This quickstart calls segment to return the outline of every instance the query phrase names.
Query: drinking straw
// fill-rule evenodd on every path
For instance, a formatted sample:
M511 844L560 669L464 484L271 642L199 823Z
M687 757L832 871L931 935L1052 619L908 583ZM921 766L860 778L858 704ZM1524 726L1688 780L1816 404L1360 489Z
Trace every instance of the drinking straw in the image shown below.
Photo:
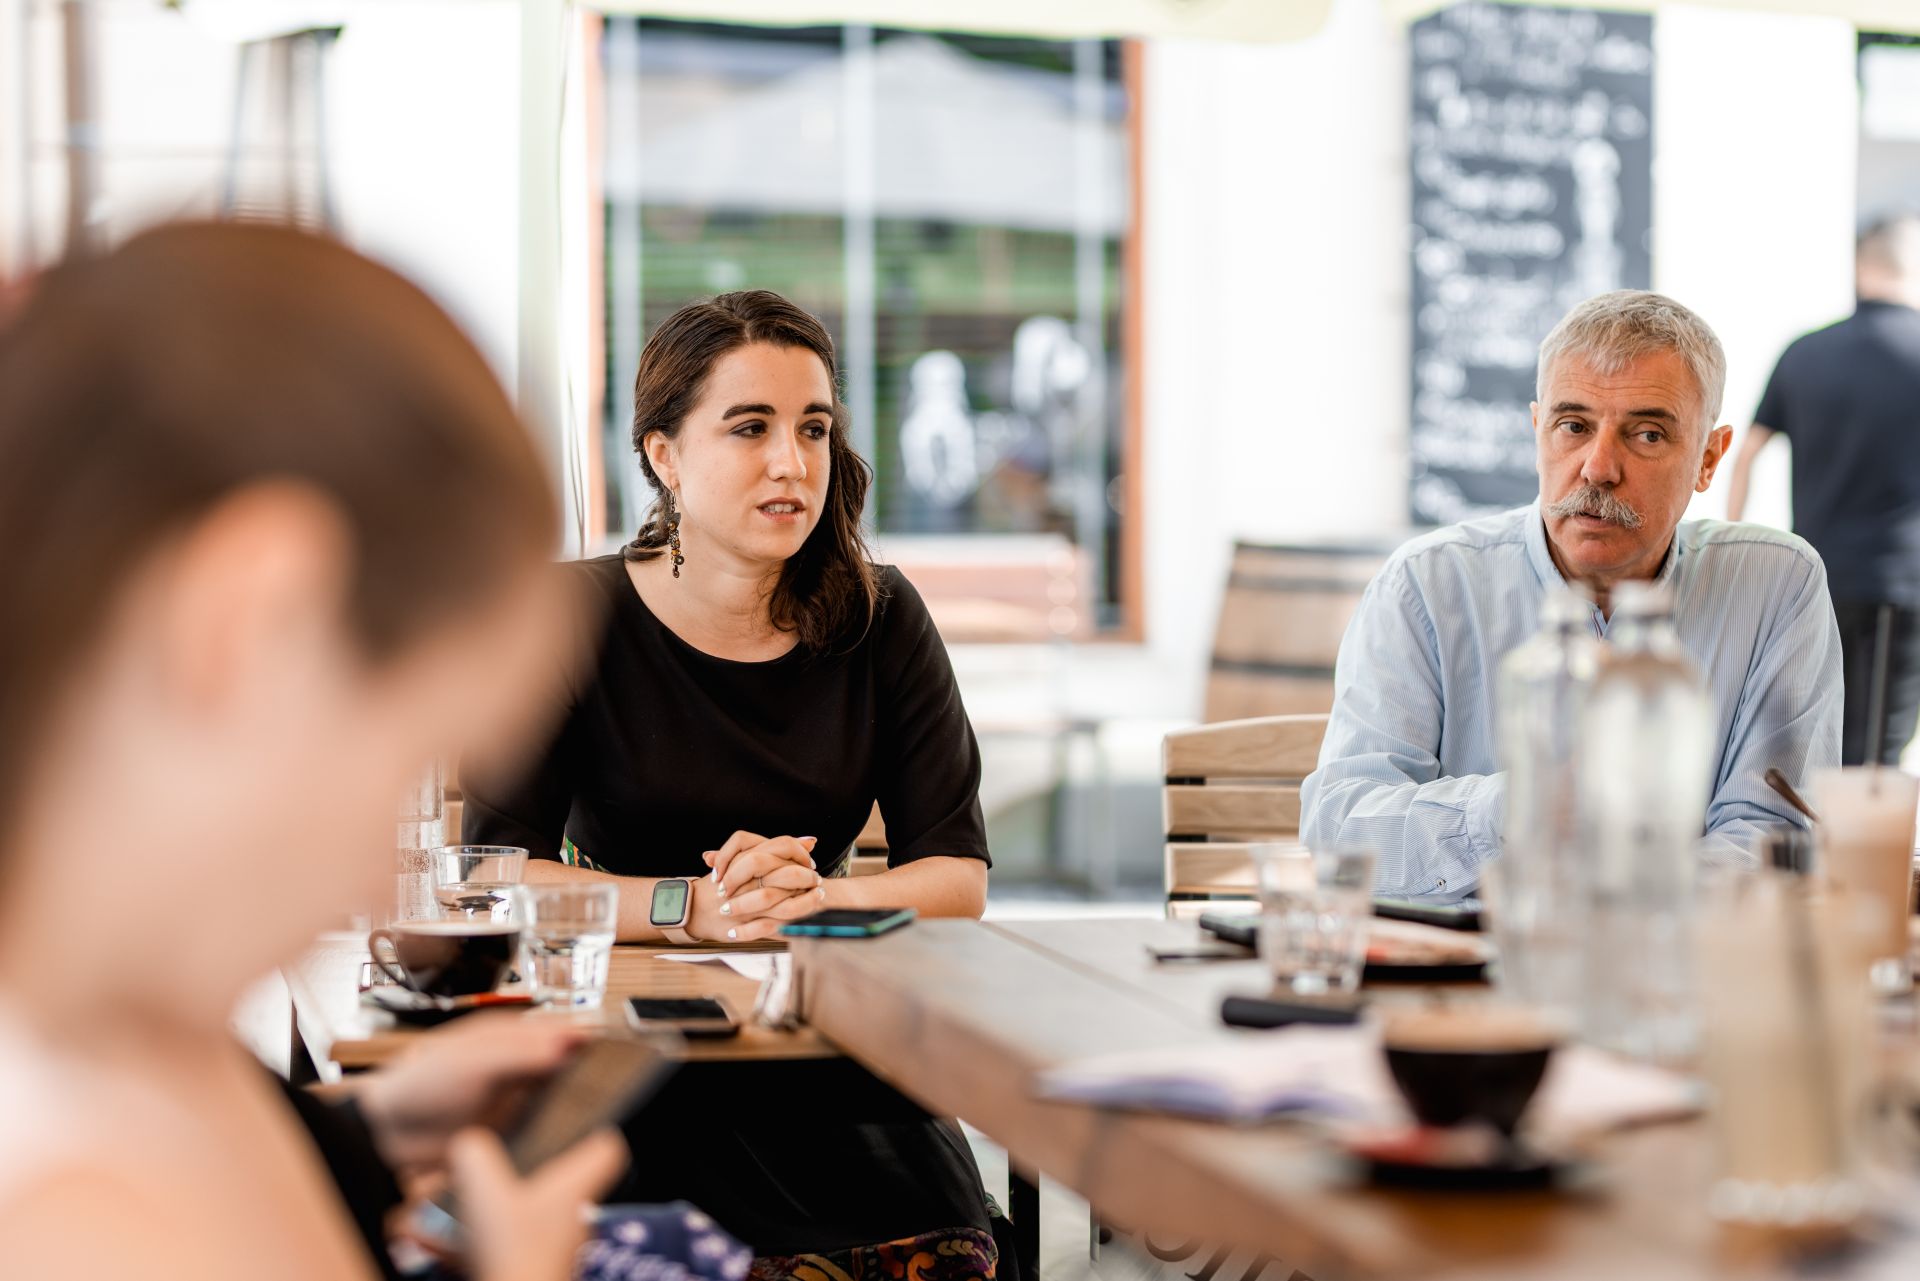
M1888 663L1890 655L1892 604L1882 603L1878 609L1869 699L1866 760L1873 770L1870 780L1870 790L1877 794L1881 751L1884 738L1884 716Z

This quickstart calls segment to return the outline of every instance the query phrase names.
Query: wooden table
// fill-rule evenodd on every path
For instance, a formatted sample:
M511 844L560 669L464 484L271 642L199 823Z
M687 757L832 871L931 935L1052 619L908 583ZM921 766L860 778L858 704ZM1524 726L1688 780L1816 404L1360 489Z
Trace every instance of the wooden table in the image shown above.
M1261 1034L1228 1029L1217 1020L1222 995L1267 987L1260 962L1155 963L1145 944L1193 939L1193 926L1165 921L1081 921L999 925L937 919L873 940L800 940L794 949L811 1024L880 1077L933 1112L957 1115L978 1127L1020 1162L1065 1182L1116 1226L1260 1250L1285 1264L1261 1275L1286 1278L1291 1267L1318 1281L1379 1277L1466 1278L1674 1278L1789 1274L1768 1256L1718 1233L1705 1212L1712 1149L1704 1121L1673 1123L1621 1134L1607 1141L1601 1186L1580 1195L1396 1193L1363 1187L1301 1127L1238 1127L1112 1112L1035 1099L1031 1084L1037 1071L1092 1054L1228 1041ZM1920 1275L1920 1257L1904 1274Z
M606 1002L598 1011L581 1011L576 1017L624 1026L624 999L630 996L678 997L715 996L726 999L746 1023L738 1037L688 1042L690 1060L735 1062L831 1059L840 1053L814 1030L780 1031L758 1026L750 1020L758 983L720 963L693 963L661 959L670 953L713 955L712 949L620 945L612 953ZM403 1049L419 1031L393 1025L389 1017L360 1005L357 985L361 966L368 958L364 934L325 935L288 974L301 1037L317 1065L330 1061L346 1072L376 1067Z

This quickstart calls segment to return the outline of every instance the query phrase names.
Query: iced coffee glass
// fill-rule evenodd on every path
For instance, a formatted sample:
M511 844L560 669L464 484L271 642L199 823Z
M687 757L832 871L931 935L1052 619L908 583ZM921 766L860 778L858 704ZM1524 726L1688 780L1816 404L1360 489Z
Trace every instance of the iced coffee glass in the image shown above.
M1869 766L1816 770L1812 776L1812 806L1819 816L1820 866L1831 885L1863 894L1877 905L1878 927L1871 949L1871 973L1875 989L1892 994L1911 989L1909 923L1912 886L1916 807L1920 802L1920 780L1892 768Z
M1842 1228L1865 1209L1860 1122L1873 1075L1871 1001L1865 963L1876 937L1880 913L1865 897L1801 876L1763 870L1706 885L1694 923L1701 988L1715 996L1701 1005L1701 1072L1709 1087L1718 1161L1709 1209L1718 1221L1793 1229Z

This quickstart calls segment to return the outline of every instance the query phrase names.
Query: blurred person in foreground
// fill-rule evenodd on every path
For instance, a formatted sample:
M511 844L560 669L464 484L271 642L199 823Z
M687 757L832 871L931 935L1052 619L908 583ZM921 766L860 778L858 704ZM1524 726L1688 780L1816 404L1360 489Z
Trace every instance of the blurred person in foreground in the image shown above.
M227 1035L227 1018L243 988L353 910L391 892L393 800L421 762L476 737L519 736L533 726L559 598L542 564L556 516L535 453L480 356L413 286L336 245L284 229L208 225L153 230L104 257L55 269L0 336L0 1035L0 1239L7 1277L357 1278L386 1270L379 1210L400 1200L394 1174L454 1179L468 1214L471 1275L493 1281L567 1277L584 1229L583 1209L619 1171L625 1149L604 1132L522 1180L491 1133L466 1129L506 1087L556 1066L571 1034L497 1024L461 1030L405 1067L360 1085L358 1110L288 1093Z
M1868 763L1870 695L1878 619L1883 606L1891 617L1888 680L1878 764L1897 764L1920 719L1920 305L1920 217L1905 215L1880 221L1863 232L1856 245L1856 310L1849 318L1796 339L1781 356L1730 468L1729 519L1739 520L1744 513L1754 459L1776 434L1793 441L1791 486L1794 528L1823 558L1841 639L1845 691L1842 762L1849 765Z
M1303 841L1377 849L1377 893L1447 903L1473 894L1485 863L1500 855L1506 781L1496 758L1494 690L1501 658L1535 632L1545 589L1564 581L1584 585L1604 602L1613 583L1655 580L1670 589L1678 635L1708 684L1718 744L1705 832L1729 851L1767 827L1805 823L1763 780L1765 769L1778 766L1796 786L1840 757L1840 648L1820 558L1796 536L1758 526L1682 518L1692 493L1706 491L1728 447L1731 428L1717 425L1725 379L1725 356L1714 332L1690 310L1659 294L1622 290L1591 298L1568 313L1541 346L1532 416L1541 494L1527 507L1438 530L1400 547L1367 589L1337 655L1335 701L1317 769L1302 785ZM1605 637L1609 620L1604 604L1592 613L1594 633Z

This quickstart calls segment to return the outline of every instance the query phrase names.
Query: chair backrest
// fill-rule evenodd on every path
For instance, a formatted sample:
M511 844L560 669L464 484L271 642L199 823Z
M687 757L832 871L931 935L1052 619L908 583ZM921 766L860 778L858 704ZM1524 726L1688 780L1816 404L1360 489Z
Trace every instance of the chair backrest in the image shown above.
M1328 719L1325 714L1299 714L1237 720L1169 733L1163 743L1165 845L1165 887L1169 901L1251 896L1255 889L1248 846L1252 842L1298 839L1300 820L1300 783L1316 766Z
M1284 546L1236 543L1216 630L1205 704L1205 721L1213 722L1276 714L1329 712L1332 706L1334 665L1341 639L1366 586L1385 559L1388 548Z
M871 811L865 824L854 840L852 854L847 861L845 874L851 876L876 874L887 870L887 858L888 846L884 821L877 803Z

